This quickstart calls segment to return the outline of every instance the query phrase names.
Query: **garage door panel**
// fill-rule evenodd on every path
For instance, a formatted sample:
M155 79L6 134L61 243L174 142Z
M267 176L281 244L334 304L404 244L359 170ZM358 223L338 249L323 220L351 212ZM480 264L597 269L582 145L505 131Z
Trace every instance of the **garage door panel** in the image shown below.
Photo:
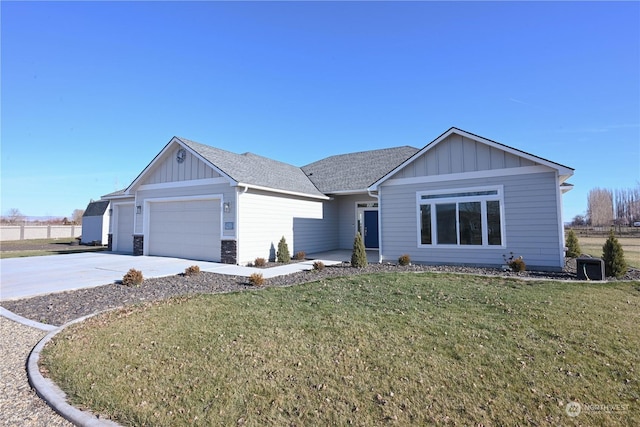
M220 200L199 200L195 201L159 202L150 204L149 229L149 255L178 257L214 261L220 261Z

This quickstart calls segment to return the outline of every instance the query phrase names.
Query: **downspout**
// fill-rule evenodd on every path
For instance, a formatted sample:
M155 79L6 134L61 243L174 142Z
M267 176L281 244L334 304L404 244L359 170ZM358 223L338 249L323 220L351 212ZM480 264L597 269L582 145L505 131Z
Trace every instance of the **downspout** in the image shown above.
M381 216L381 206L379 194L374 194L370 188L367 188L367 192L369 196L378 200L378 245L379 243L378 252L378 263L382 263L382 257L381 253L382 249L382 230L381 223L382 225Z

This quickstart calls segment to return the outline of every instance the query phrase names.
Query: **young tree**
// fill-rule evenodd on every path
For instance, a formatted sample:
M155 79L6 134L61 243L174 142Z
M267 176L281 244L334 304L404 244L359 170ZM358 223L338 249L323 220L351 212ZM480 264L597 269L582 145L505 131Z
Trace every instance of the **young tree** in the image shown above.
M573 230L569 230L566 235L566 242L565 242L567 249L566 256L572 258L577 258L582 254L581 249L579 245L578 238Z
M277 257L277 261L281 263L289 263L291 259L290 253L284 235L279 242L278 244Z
M367 258L366 251L362 237L358 231L354 239L353 249L351 259L351 266L357 268L362 268L366 267L368 263Z
M612 276L618 278L622 277L627 271L627 265L624 256L623 248L622 247L615 236L612 228L609 235L609 236L603 247L603 256L602 256L605 266L605 276Z

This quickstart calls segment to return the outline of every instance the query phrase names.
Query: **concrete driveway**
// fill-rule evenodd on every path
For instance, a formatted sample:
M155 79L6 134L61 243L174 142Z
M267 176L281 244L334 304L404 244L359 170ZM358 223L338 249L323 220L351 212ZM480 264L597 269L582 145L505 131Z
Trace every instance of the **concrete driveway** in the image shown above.
M0 260L0 300L17 299L51 293L110 284L121 279L128 270L132 268L142 271L144 278L161 277L182 273L188 266L198 265L202 271L217 272L216 273L248 276L255 270L250 268L217 263L173 258L126 255L106 252L85 253L5 259Z
M188 266L198 265L201 271L248 277L255 272L262 273L265 279L314 268L312 260L265 269L261 269L220 263L164 257L123 255L111 252L87 252L85 253L4 259L0 259L0 301L12 300L70 290L93 287L109 284L121 280L127 271L132 268L140 270L145 278L162 277L183 273ZM340 263L329 258L323 262L327 265Z

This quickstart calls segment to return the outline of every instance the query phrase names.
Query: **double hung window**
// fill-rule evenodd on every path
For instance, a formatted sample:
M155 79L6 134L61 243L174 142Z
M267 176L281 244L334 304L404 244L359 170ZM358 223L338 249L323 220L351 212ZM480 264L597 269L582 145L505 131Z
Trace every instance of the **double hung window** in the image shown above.
M419 240L420 246L433 245L478 246L482 247L503 246L502 187L431 192L417 192L419 227Z

